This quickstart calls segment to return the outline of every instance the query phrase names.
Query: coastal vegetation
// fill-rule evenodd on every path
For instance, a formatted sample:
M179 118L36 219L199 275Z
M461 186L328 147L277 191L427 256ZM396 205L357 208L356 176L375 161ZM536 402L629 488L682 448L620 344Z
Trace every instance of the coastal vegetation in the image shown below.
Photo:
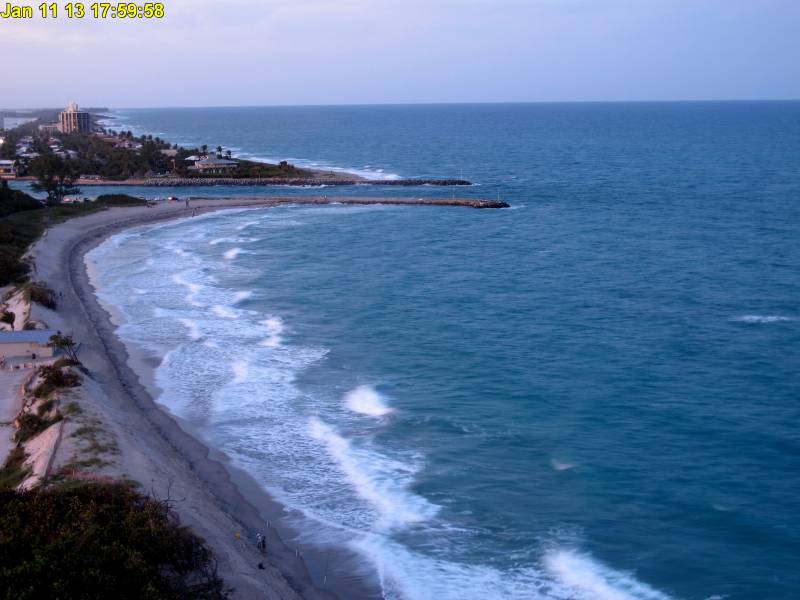
M76 161L62 158L51 152L43 154L31 162L29 170L37 179L31 186L35 191L47 193L47 206L55 206L60 205L67 195L76 194L80 191L78 187L74 185L80 174Z
M41 208L41 203L22 191L11 189L6 180L0 180L0 218L7 216L14 213Z
M27 123L5 133L6 143L0 146L0 158L18 160L15 147L21 142L40 156L31 160L18 159L20 175L37 177L37 185L54 201L74 192L60 190L56 184L68 185L83 176L94 177L115 181L140 178L178 176L201 179L211 177L236 178L295 178L314 177L316 173L298 168L284 160L277 165L234 158L231 152L218 145L215 151L209 151L208 145L192 148L179 147L152 135L135 136L131 131L115 131L97 127L94 133L58 133L56 138L39 131L35 123ZM223 158L236 164L222 173L203 173L193 168L198 157Z
M172 158L161 151L172 149L168 143L156 137L148 136L134 137L131 132L124 132L116 135L106 135L102 136L78 133L60 134L59 138L64 149L76 152L75 167L80 174L93 175L112 180L122 180L169 172L172 167Z
M30 467L24 463L28 457L24 450L21 446L16 446L9 454L6 458L0 471L0 492L14 489L30 474Z
M45 207L41 202L20 191L11 189L3 180L0 184L0 286L12 283L21 283L27 279L30 267L23 257L29 246L40 237L48 225L108 207L142 205L145 200L122 194L113 194L100 196L93 202L66 204Z
M60 388L77 387L80 383L80 376L70 369L54 364L40 367L37 374L41 381L38 386L34 389L34 396L38 398L44 398L48 397L55 391Z
M24 492L0 492L0 588L3 598L19 600L39 598L198 599L223 599L229 596L219 575L213 554L203 541L178 522L169 500L160 501L142 494L123 483L76 482Z

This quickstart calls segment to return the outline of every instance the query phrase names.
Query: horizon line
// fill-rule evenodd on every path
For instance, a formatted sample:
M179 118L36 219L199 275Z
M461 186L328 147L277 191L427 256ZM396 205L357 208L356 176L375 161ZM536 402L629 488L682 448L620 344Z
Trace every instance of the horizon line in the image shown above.
M800 98L736 98L732 99L681 99L607 100L531 100L509 101L441 101L419 102L341 103L319 104L315 103L283 104L236 104L135 106L115 106L91 103L80 104L92 108L105 108L111 110L183 109L263 108L322 108L345 107L390 107L413 106L460 106L517 105L540 104L544 105L561 104L690 104L713 103L785 103L800 102ZM0 111L24 111L51 110L64 108L60 106L12 107L0 108Z

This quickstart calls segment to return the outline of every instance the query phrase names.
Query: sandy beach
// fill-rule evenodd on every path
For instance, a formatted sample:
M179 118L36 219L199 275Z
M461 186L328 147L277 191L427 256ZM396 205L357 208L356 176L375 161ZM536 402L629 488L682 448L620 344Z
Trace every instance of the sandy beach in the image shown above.
M161 498L170 498L182 522L207 541L217 556L221 577L235 589L235 598L297 599L380 598L380 591L375 579L345 551L315 548L293 542L294 533L282 521L286 509L271 499L250 477L225 465L225 457L203 445L153 400L152 371L156 366L134 358L114 333L115 327L107 311L98 302L88 276L84 260L85 253L111 235L129 227L223 209L265 207L285 203L290 199L257 199L192 201L189 209L181 202L148 207L114 208L62 223L48 230L29 252L35 260L35 279L46 281L60 296L57 313L35 306L35 317L46 320L50 326L73 335L81 343L80 358L90 372L81 390L87 411L98 416L118 444L119 453L113 465L102 470L103 474L137 481L143 490ZM255 547L256 532L263 532L269 542L264 571L257 564L265 560ZM328 574L322 590L322 569ZM314 584L308 570L317 573Z

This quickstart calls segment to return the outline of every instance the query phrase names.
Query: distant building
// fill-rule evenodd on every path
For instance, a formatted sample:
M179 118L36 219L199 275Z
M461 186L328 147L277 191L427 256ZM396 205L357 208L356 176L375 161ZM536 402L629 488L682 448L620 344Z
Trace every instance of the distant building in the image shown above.
M17 169L14 161L10 160L0 160L0 179L12 179L16 178L17 174Z
M78 132L83 133L87 133L91 131L91 120L90 113L84 111L80 111L76 103L73 102L68 105L66 109L59 114L59 127L61 132L66 133Z
M60 132L60 124L43 124L38 126L39 131L44 134L51 135L56 134Z
M203 174L224 174L236 170L238 163L235 161L212 157L206 157L195 162L194 166L190 167L190 170L194 170Z
M7 357L29 357L34 354L38 357L53 357L53 347L48 345L51 336L56 334L57 332L53 330L24 330L22 331L0 332L0 355Z

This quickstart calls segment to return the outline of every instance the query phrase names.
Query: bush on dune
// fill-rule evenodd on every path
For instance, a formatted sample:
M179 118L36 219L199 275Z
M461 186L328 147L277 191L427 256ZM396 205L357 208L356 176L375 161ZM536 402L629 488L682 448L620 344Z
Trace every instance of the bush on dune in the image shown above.
M219 599L228 597L222 581L217 575L215 558L204 542L178 523L168 504L151 499L122 484L81 483L74 486L66 486L20 493L0 492L0 588L2 597L22 600L38 598L156 599Z

